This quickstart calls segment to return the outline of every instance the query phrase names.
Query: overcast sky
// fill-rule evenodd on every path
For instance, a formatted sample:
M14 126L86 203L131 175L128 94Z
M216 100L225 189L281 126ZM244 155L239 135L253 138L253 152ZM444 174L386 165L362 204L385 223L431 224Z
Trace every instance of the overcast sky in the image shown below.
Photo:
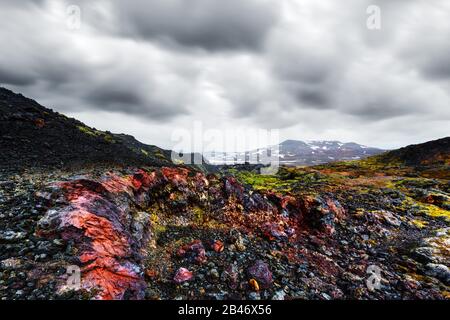
M196 121L201 121L205 129L242 129L280 129L281 139L315 140L320 139L350 141L383 148L394 148L450 135L450 1L446 0L225 0L129 0L125 1L51 0L0 0L0 84L35 99L42 104L76 118L98 129L131 134L143 142L167 148L173 147L172 134L176 128L191 129ZM381 29L369 30L366 23L369 16L366 11L370 4L381 8ZM81 28L73 28L73 11L66 12L69 5L77 5L81 10Z

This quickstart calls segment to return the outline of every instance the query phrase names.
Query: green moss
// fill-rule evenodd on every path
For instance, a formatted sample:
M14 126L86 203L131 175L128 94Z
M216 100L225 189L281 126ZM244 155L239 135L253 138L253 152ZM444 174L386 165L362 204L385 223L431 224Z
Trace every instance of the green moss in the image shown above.
M95 137L96 135L97 137L97 132L93 130L88 127L84 126L78 126L77 128L84 133Z
M422 188L426 189L431 187L435 187L438 183L435 179L423 178L424 177L417 178L413 178L407 177L409 178L404 178L396 181L393 183L395 188L399 188L404 190L408 190L410 188Z
M384 155L378 155L359 160L341 161L317 166L313 167L320 170L330 170L344 172L349 172L356 176L362 176L369 177L381 173L384 175L390 175L394 176L398 175L402 175L409 170L399 161L394 160L385 158Z
M78 126L77 128L82 132L93 137L98 137L102 138L106 141L110 143L115 143L115 141L112 135L108 133L103 132L98 130L92 129L86 126Z
M150 220L153 232L154 232L155 236L156 237L157 237L162 233L164 233L167 229L167 228L161 221L159 217L160 209L155 205L147 210L150 215Z
M427 216L431 218L443 218L450 221L450 211L438 207L434 205L430 204L423 203L412 198L408 196L406 196L400 207L398 209L402 211L406 212L414 208L416 213Z
M156 153L155 151L155 155L158 159L159 158L163 160L166 160L166 157L161 152L157 151Z
M113 137L112 135L108 134L104 134L104 138L107 142L111 143L115 143L116 142Z
M204 210L197 206L195 206L192 210L192 211L194 215L194 221L199 224L201 224L203 223L205 219Z
M252 186L254 190L266 192L268 191L285 192L291 192L306 188L313 189L319 185L332 184L339 184L343 177L338 175L324 174L317 170L309 168L295 167L281 167L276 175L263 175L255 172L245 171L235 171L234 176L242 183Z
M290 191L292 183L296 181L292 180L282 180L278 177L273 175L263 175L246 171L242 172L238 172L235 177L241 182L245 184L251 185L255 190L262 191L269 191L273 190L282 191Z
M142 149L141 148L141 152L146 156L149 156L149 154L146 150Z

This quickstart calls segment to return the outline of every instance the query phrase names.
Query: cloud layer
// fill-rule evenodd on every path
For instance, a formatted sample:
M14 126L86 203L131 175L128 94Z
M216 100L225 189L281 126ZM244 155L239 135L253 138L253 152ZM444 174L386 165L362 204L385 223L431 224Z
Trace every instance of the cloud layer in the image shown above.
M450 119L450 42L450 4L444 0L389 1L385 0L370 1L350 0L344 4L333 1L262 0L230 1L194 0L71 1L41 0L13 1L2 1L0 37L0 84L25 94L50 107L77 117L95 127L133 134L145 142L171 147L171 132L176 128L191 128L194 121L202 121L205 127L228 129L236 127L259 128L279 128L282 138L301 139L329 139L351 141L387 148L396 147L449 135ZM366 25L368 5L377 4L381 10L381 30L369 30ZM72 31L67 25L68 17L67 6L76 4L81 10L81 29Z

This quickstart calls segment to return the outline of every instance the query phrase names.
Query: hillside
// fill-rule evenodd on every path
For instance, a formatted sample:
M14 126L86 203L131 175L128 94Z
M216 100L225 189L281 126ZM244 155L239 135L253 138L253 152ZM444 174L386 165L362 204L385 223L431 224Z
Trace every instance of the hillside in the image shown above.
M107 165L170 165L170 157L167 152L154 146L150 146L139 143L133 138L96 130L85 125L81 122L67 117L42 106L35 101L0 87L0 150L0 168L6 169L43 168L61 168Z
M412 145L402 148L366 158L359 161L347 161L331 163L325 166L334 170L345 171L345 170L356 171L361 175L366 175L370 176L377 172L381 172L385 175L399 176L420 177L443 179L450 180L450 151L449 147L450 137L441 139L420 144ZM321 166L316 167L321 168Z
M422 167L445 166L450 166L450 136L442 139L427 142L420 144L412 145L388 152L380 158L381 161L402 163L407 166L411 166L419 168Z

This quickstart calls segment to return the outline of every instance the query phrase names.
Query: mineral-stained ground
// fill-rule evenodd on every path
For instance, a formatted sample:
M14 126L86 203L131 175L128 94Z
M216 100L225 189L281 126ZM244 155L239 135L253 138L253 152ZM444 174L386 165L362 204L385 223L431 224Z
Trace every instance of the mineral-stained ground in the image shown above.
M358 161L336 163L312 167L281 167L275 175L259 175L256 166L217 167L176 165L170 161L170 151L143 144L131 137L99 131L41 106L36 102L0 87L0 299L23 299L450 299L450 138L404 148Z
M2 173L0 181L0 295L2 299L328 299L449 299L450 202L448 177L439 178L435 172L413 172L409 170L378 168L375 162L367 161L341 163L309 168L281 168L276 175L266 176L232 167L215 174L208 174L185 167L154 167L117 169L99 168L68 172L60 171L13 174ZM81 285L79 289L68 285L68 266L81 267Z

